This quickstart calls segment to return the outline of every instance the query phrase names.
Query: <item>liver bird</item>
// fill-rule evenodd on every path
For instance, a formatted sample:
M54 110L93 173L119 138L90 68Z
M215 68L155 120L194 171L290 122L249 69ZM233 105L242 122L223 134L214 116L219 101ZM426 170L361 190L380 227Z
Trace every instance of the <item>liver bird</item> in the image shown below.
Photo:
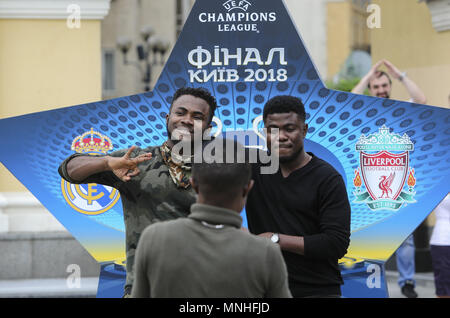
M395 172L389 175L389 177L383 176L380 177L380 180L379 187L382 191L382 196L381 194L380 198L383 198L384 195L386 195L386 198L389 198L389 191L392 195L392 190L390 187L395 177Z

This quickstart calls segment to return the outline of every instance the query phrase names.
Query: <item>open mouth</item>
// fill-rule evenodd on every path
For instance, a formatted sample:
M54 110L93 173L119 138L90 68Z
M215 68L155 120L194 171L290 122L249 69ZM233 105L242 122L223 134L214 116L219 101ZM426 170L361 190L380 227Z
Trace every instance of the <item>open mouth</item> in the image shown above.
M194 131L193 130L186 127L176 127L175 130L181 132L179 133L188 134L192 134Z
M180 140L186 137L191 138L194 132L191 130L185 127L176 127L172 132L172 137L176 140Z

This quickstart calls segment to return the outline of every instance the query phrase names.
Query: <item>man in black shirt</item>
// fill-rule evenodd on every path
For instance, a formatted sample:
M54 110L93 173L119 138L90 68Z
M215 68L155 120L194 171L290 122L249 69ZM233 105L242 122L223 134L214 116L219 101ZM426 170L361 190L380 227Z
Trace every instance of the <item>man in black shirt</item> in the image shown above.
M253 177L255 184L249 195L246 207L248 225L250 232L269 238L280 245L287 266L289 279L289 287L294 297L339 297L341 293L340 286L343 282L337 261L346 254L350 239L350 207L343 178L331 165L310 153L306 153L303 146L308 127L305 121L305 109L300 99L290 96L277 96L268 101L264 107L263 118L267 136L267 146L271 151L273 156L278 156L280 167L275 174L263 174L261 171L262 163L253 165Z

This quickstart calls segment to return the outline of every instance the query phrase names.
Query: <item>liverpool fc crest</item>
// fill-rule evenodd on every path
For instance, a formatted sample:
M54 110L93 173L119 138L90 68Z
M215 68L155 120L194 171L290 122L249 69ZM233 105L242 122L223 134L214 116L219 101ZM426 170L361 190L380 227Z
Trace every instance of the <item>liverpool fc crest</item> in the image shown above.
M355 170L355 174L354 183L356 190L354 194L356 198L353 202L357 203L366 204L372 210L378 210L382 209L393 210L398 210L406 203L412 203L416 202L413 198L415 194L414 187L416 181L414 177L414 169L409 167L409 152L414 150L414 145L407 134L400 136L399 134L391 133L389 128L383 125L378 132L368 136L362 135L356 145L356 149L360 154L360 164L359 169ZM363 183L366 191L361 190ZM408 190L404 189L407 184Z

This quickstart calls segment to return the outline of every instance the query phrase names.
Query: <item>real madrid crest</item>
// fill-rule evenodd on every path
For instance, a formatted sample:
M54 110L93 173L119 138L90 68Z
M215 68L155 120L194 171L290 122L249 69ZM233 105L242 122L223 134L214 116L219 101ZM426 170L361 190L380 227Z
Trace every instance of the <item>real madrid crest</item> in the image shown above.
M356 145L356 149L360 154L360 162L359 169L355 170L354 185L357 191L353 191L356 199L352 202L366 204L372 210L378 210L382 209L393 210L398 210L406 203L415 203L414 197L415 193L414 188L416 181L414 174L414 169L409 167L409 152L414 150L414 145L407 134L400 136L399 134L391 133L389 128L383 125L378 132L368 136L362 135ZM365 191L361 190L364 184ZM405 188L406 184L408 187L407 191Z
M85 184L73 184L61 179L61 190L66 201L72 208L81 213L91 215L97 215L106 212L116 204L120 197L119 192L114 188L107 186L93 183ZM75 138L72 143L71 149L77 152L92 155L105 154L113 148L110 138L95 131L92 129Z

